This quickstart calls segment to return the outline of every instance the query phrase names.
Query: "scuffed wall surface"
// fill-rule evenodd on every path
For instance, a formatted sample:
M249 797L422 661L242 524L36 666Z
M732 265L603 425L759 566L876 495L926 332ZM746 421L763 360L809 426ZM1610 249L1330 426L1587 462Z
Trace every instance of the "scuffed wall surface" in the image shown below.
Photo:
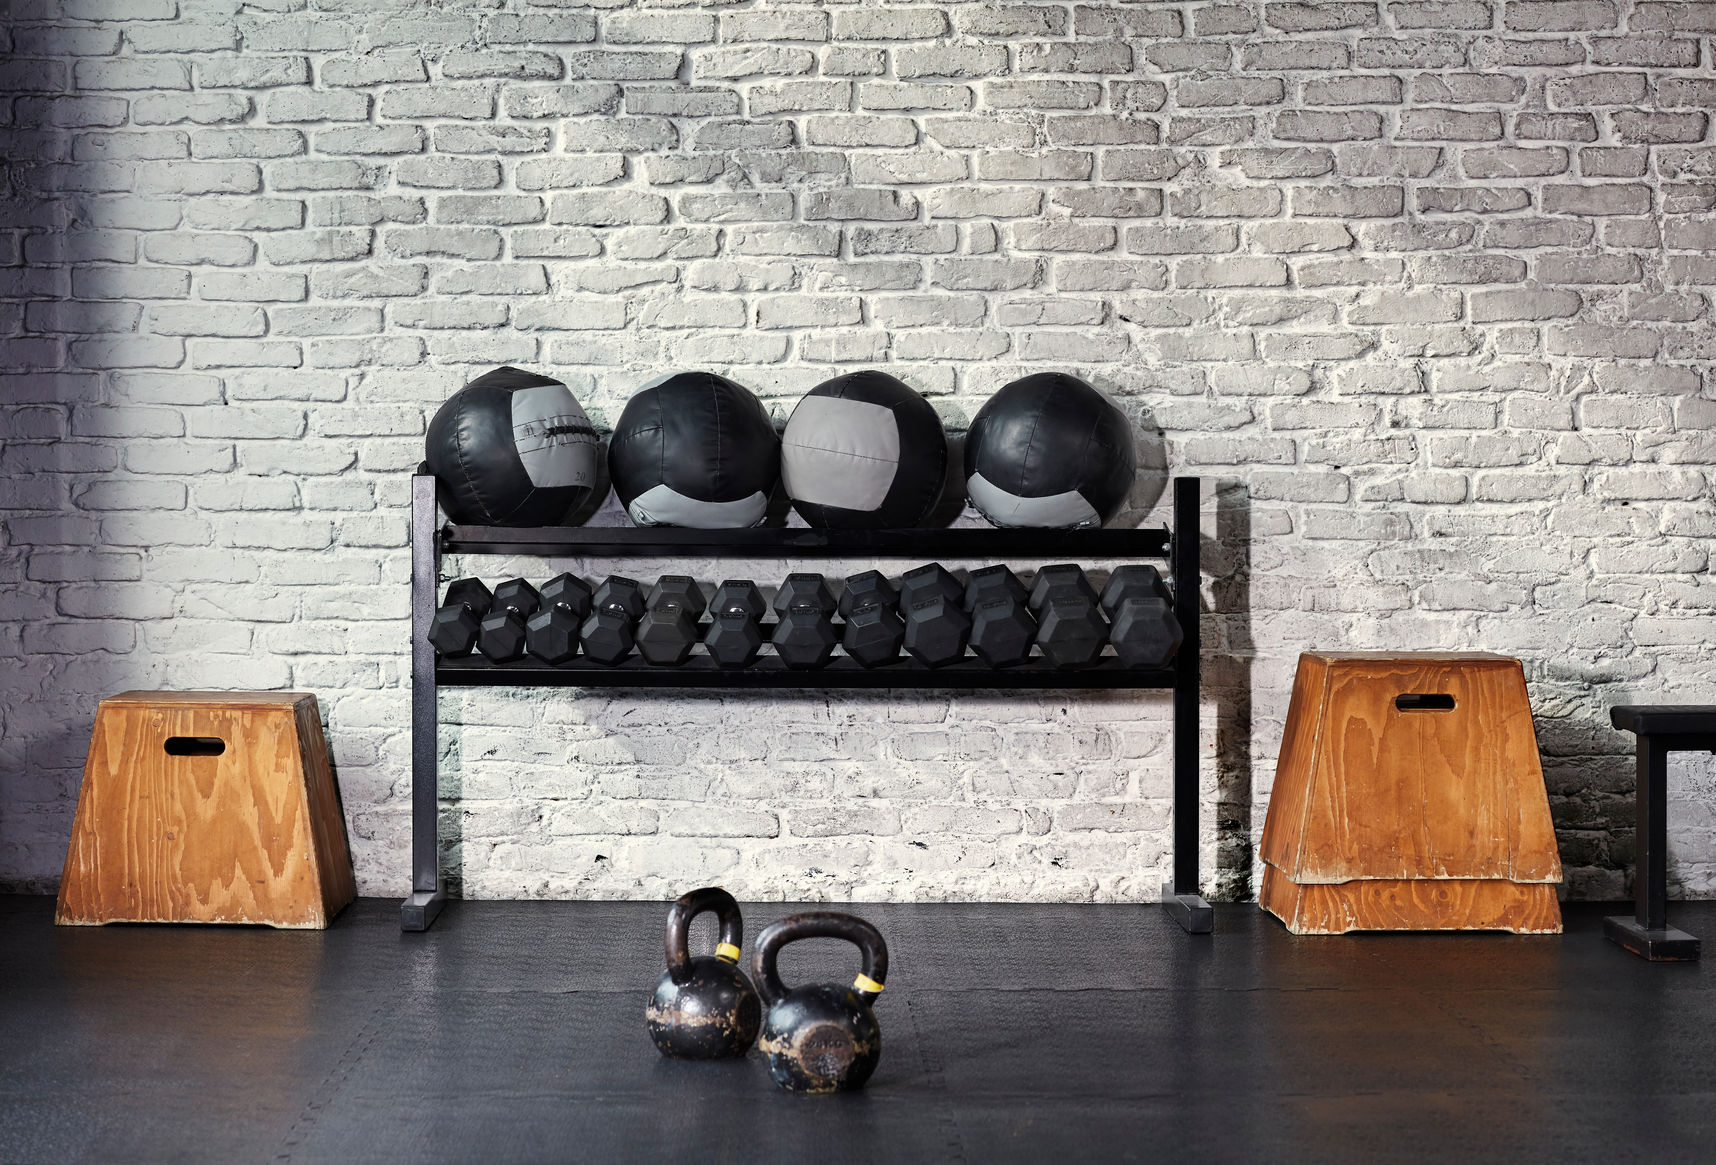
M0 882L42 888L58 877L95 700L128 687L298 687L321 695L364 893L401 893L407 884L406 503L426 415L465 379L505 362L567 379L599 424L611 424L631 389L665 367L712 367L754 387L783 418L798 394L837 371L880 364L929 395L954 431L996 386L1026 371L1065 367L1115 392L1170 468L1207 477L1207 833L1219 893L1246 895L1296 653L1305 647L1487 648L1525 659L1572 895L1618 897L1631 861L1632 763L1604 710L1619 701L1715 700L1709 285L1716 280L1716 148L1709 145L1716 4L1550 0L1300 4L595 4L14 0L2 42L7 189L0 218L1 576L13 614L0 627ZM663 896L708 880L750 897L1146 899L1167 868L1167 704L1104 696L639 695L481 691L442 700L449 871L467 895ZM1673 872L1685 894L1716 890L1716 770L1691 757L1674 768ZM1162 520L1150 474L1127 521ZM724 564L772 580L786 563Z

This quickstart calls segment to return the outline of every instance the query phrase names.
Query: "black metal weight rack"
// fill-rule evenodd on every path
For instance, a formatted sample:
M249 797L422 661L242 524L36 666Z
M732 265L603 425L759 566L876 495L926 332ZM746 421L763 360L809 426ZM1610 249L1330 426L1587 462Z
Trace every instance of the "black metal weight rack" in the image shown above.
M420 932L431 925L445 901L439 864L437 743L439 687L496 685L646 688L697 686L734 688L1173 689L1173 880L1164 888L1162 904L1189 933L1209 933L1214 913L1199 892L1198 836L1200 599L1199 478L1174 478L1173 532L1164 529L1067 531L968 529L833 531L791 528L706 531L675 528L591 527L511 528L437 524L435 478L419 471L412 483L412 806L413 890L402 906L401 929ZM427 637L437 602L442 554L506 554L612 559L646 557L963 559L1067 561L1169 559L1174 587L1174 608L1185 639L1170 667L1135 670L1108 656L1089 669L1058 670L1037 661L996 671L973 659L933 670L908 658L872 669L840 656L818 670L791 670L769 655L741 669L718 668L709 657L695 656L679 667L656 667L635 656L613 667L578 658L558 666L527 659L497 665L480 656L438 659Z

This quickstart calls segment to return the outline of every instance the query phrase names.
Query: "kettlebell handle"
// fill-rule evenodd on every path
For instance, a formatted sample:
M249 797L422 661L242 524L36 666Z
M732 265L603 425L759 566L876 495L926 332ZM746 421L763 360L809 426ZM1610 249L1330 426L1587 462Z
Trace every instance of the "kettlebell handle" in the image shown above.
M793 942L816 937L837 938L858 946L862 956L862 970L852 986L865 1005L871 1004L883 990L888 968L888 953L886 943L879 931L864 919L840 912L808 912L787 917L771 924L758 937L753 953L753 978L765 1007L771 1006L788 992L777 971L777 959L780 949Z
M691 978L693 970L688 944L690 923L700 914L712 911L717 914L720 931L715 956L735 965L739 962L743 941L742 919L737 902L727 891L718 887L708 887L689 892L678 899L670 909L666 926L666 961L669 974L674 983L682 985Z

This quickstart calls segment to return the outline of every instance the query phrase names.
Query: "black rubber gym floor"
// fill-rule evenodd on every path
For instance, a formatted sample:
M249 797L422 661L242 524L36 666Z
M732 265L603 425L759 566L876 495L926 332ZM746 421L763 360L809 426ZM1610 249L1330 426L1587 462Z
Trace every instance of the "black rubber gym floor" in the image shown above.
M1564 937L1390 935L1297 939L1252 906L1218 906L1215 936L1185 936L1154 906L859 905L890 941L893 968L877 1010L885 1036L881 1065L865 1093L814 1099L777 1092L759 1060L704 1065L663 1061L644 1033L642 1005L660 972L663 904L453 902L430 933L401 935L394 901L358 901L326 933L183 927L54 928L49 898L0 896L0 1162L805 1161L877 1164L924 1161L1530 1161L1712 1160L1716 1150L1716 978L1702 964L1650 965L1601 938L1599 905L1570 906ZM851 981L853 948L820 940L786 950L783 977ZM1671 920L1695 934L1716 939L1716 903L1674 904ZM748 936L789 908L761 904L745 909Z

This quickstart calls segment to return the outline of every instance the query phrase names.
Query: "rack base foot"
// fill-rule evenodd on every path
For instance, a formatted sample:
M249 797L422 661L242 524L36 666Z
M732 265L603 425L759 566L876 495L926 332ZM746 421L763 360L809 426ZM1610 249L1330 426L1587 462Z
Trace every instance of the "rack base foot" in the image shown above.
M1651 961L1695 961L1700 958L1701 940L1675 928L1666 926L1659 930L1646 929L1632 916L1609 916L1604 919L1605 936L1623 948Z
M1198 894L1177 893L1170 882L1163 887L1162 905L1172 918L1189 934L1207 934L1213 932L1213 908L1207 900Z
M436 919L446 901L446 894L438 890L433 892L415 891L401 904L401 930L407 932L425 932Z

